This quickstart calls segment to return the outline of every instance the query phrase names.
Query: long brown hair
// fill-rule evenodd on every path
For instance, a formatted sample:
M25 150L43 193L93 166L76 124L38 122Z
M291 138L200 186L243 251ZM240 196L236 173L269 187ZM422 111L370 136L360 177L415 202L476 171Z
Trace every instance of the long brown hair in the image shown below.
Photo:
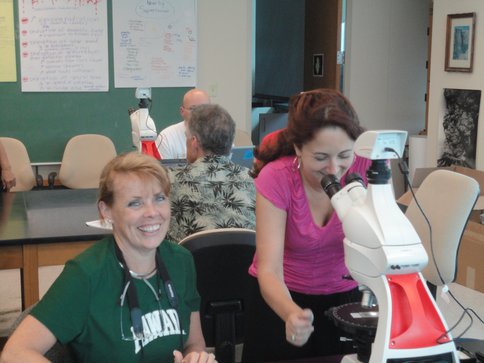
M364 130L360 125L358 117L353 107L347 98L343 94L336 90L332 89L317 89L300 93L291 97L289 104L288 117L288 123L287 127L273 136L275 139L266 145L262 143L255 149L254 153L256 160L250 175L255 178L266 164L282 156L295 155L294 145L300 148L305 144L313 139L316 132L323 128L330 126L337 126L344 130L352 140L356 140L357 138Z

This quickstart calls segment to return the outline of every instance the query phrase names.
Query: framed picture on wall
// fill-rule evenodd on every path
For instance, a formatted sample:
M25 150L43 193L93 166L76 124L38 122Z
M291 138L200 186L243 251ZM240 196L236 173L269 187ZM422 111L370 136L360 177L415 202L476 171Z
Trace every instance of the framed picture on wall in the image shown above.
M442 167L456 165L476 169L478 123L481 99L481 90L457 89L451 89L445 88L443 93L445 104L443 121L442 126L444 133L444 138L441 144L441 153L440 157L437 161L437 166Z
M475 21L476 13L453 14L449 14L447 17L446 42L445 65L445 71L452 72L472 72L473 68L474 39L475 35Z

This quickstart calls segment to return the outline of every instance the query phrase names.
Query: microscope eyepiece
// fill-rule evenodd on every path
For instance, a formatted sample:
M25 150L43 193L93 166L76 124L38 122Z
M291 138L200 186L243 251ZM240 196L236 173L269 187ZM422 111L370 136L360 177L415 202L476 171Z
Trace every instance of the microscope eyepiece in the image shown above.
M356 173L349 173L345 178L345 185L347 185L353 182L358 182L364 186L364 182L360 174Z
M335 175L329 174L325 176L324 176L321 181L321 185L326 194L330 197L330 199L339 191L341 190L341 186L339 181L337 177Z

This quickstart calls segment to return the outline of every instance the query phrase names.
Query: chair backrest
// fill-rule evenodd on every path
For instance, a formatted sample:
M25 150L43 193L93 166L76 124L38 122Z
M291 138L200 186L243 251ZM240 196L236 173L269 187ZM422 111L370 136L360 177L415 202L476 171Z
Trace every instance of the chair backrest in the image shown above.
M16 139L7 137L0 137L0 141L3 145L12 168L12 171L16 179L16 186L10 189L10 191L15 192L27 191L32 189L36 183L36 180L33 172L28 153L24 144L20 141Z
M432 228L432 246L430 242L430 232L427 224L414 199L410 203L405 214L416 230L429 256L429 262L426 268L422 272L427 281L436 286L447 284L455 280L457 269L457 255L462 235L470 214L479 195L479 185L476 180L465 175L447 170L438 170L429 174L424 180L416 192L416 198L428 219Z
M106 136L95 134L83 134L71 138L67 143L64 152L59 172L59 181L66 187L73 189L79 189L98 188L101 172L105 165L116 156L116 151L113 142Z
M236 129L234 141L234 145L237 146L249 146L253 145L250 135L245 131L240 129Z
M255 251L255 230L236 228L226 228L203 231L191 235L180 241L181 245L190 250L194 258L197 275L197 287L201 297L200 313L203 333L207 346L215 348L218 363L234 362L234 346L243 342L244 332L244 314L248 282L251 278L248 273L248 269L252 261Z

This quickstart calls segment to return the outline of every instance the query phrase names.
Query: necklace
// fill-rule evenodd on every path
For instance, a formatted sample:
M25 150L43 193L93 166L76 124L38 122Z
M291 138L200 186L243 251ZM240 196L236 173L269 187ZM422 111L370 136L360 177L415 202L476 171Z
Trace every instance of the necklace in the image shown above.
M139 274L131 270L129 270L130 275L135 278L144 279L148 277L149 277L155 273L157 269L155 265L155 268L151 271L147 273L143 274Z

